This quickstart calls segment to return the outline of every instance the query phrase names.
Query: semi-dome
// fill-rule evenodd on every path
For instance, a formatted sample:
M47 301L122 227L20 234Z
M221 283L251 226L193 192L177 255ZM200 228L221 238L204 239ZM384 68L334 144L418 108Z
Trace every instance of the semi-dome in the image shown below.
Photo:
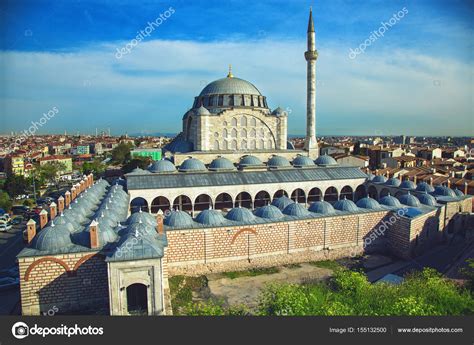
M325 201L317 201L313 203L309 206L309 211L316 213L327 215L330 215L335 213L335 209L334 208L329 202Z
M394 177L390 178L384 183L388 186L395 187L399 187L401 185L401 181L398 179Z
M374 199L369 197L365 197L365 198L360 199L356 204L357 207L366 209L377 210L381 209L380 204Z
M387 180L385 176L381 175L378 175L374 177L371 181L371 182L376 183L385 183Z
M420 184L419 182L416 188L416 191L423 192L431 193L434 192L434 187L429 184L425 182L421 182Z
M274 206L275 206L281 210L285 209L287 206L293 203L293 200L284 195L278 198L275 198L271 204Z
M282 108L281 107L277 107L276 109L272 111L272 115L280 117L283 116L287 116L288 113Z
M138 167L134 169L128 174L131 175L143 175L151 173L147 170L144 170Z
M41 251L54 252L60 252L64 250L72 244L70 235L70 231L63 225L55 225L53 220L51 225L41 230L34 238L32 242L32 247L36 249Z
M443 196L456 197L456 194L452 189L445 186L443 186L439 185L441 186L436 186L434 191L434 195L439 196Z
M408 180L405 180L400 184L399 188L405 189L414 190L416 189L416 185L412 181Z
M247 81L239 78L229 76L229 77L219 79L208 84L201 92L199 96L232 94L236 94L257 95L261 96L260 92L254 85Z
M224 224L226 220L220 211L215 210L211 209L207 209L202 211L197 215L196 220L199 223L206 225L211 225L216 226Z
M195 158L189 158L185 160L184 160L180 166L179 167L179 171L182 172L189 172L202 171L206 171L206 168L203 162Z
M235 168L234 164L228 159L224 157L219 157L215 159L214 159L209 166L209 170L213 171L217 171L234 170Z
M225 218L226 218L233 221L240 222L251 222L255 220L255 216L254 215L249 209L241 207L234 207L236 208L232 208L226 215Z
M169 151L175 153L182 153L191 152L194 150L194 146L192 142L188 141L184 138L182 131L181 133L176 136L171 142L164 146L163 150L165 151Z
M391 207L400 207L402 206L399 200L389 194L386 196L382 197L379 201L380 204Z
M263 165L262 161L258 158L252 155L247 155L243 157L242 157L239 162L239 167L243 167L242 168L246 167L250 167L261 166Z
M283 217L283 213L280 210L280 209L272 205L268 205L261 207L257 208L254 212L255 215L261 218L270 219L278 219Z
M155 173L166 173L175 172L176 168L172 162L166 159L161 159L163 160L154 161L148 169L150 172Z
M172 210L165 218L164 220L164 224L171 227L180 227L178 228L192 227L194 224L194 222L190 215L184 211L178 210Z
M315 165L314 161L307 156L298 155L298 156L293 159L292 163L294 167L298 167L313 166Z
M302 205L298 203L294 202L290 204L281 212L286 215L298 217L302 217L310 215L310 212Z
M338 165L337 161L332 157L328 155L321 155L315 160L315 164L321 166L329 166Z
M460 190L456 188L453 190L457 197L463 197L464 195L464 193Z
M408 192L409 193L405 194L402 195L398 198L402 204L412 207L420 207L421 205L420 201L413 195Z
M334 203L333 207L338 210L340 211L349 212L355 212L359 211L359 210L355 203L352 201L348 199L344 198L344 199L338 201Z
M290 167L291 167L291 165L289 161L284 157L276 155L275 155L269 159L267 163L268 167L275 169L275 168Z
M422 192L424 193L419 194L418 197L419 200L422 204L430 206L436 206L437 204L436 198L426 192Z

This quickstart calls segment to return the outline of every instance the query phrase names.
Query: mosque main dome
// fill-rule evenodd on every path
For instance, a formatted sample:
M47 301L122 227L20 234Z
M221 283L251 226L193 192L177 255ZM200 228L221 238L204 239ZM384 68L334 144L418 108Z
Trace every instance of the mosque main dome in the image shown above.
M208 84L201 92L199 96L215 95L224 94L241 94L256 95L261 96L260 91L251 83L243 79L232 77L227 77L219 79Z

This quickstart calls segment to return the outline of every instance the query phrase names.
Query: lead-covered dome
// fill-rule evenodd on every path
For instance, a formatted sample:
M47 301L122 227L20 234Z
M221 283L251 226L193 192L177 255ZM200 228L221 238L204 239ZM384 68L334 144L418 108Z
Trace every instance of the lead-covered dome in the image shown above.
M420 207L421 205L420 201L413 195L408 192L408 194L401 195L399 198L400 202L405 205L413 207Z
M217 226L226 223L226 220L220 211L211 209L207 209L202 211L197 215L196 220L198 223L206 225L213 225Z
M417 184L416 191L423 192L431 193L434 192L434 187L429 184L425 182L421 182Z
M313 203L309 206L309 211L316 213L327 215L333 214L335 213L335 209L334 208L329 202L325 201L317 201Z
M189 158L185 160L184 160L180 166L179 169L180 172L190 172L201 171L205 171L207 170L203 162L195 158Z
M278 219L283 217L284 216L280 209L272 205L265 205L267 206L260 207L258 208L254 211L255 215L261 218L272 219Z
M157 173L162 173L175 172L176 168L172 162L166 159L161 159L163 160L154 161L148 169L150 172Z
M315 160L315 164L321 166L331 166L338 165L337 161L332 157L328 155L321 155Z
M355 203L352 201L348 199L344 198L344 199L338 201L334 203L333 207L338 210L340 211L349 212L355 212L359 211L359 210Z
M226 218L233 221L242 222L251 222L255 220L255 216L253 214L249 209L241 207L237 207L232 209L226 214L225 218Z
M360 208L375 210L377 210L381 209L380 205L375 199L371 198L369 196L364 198L363 198L358 201L357 200L356 206Z
M273 156L273 157L268 160L267 164L269 168L275 169L287 167L291 167L291 165L289 161L284 157L276 155Z
M307 156L298 155L298 156L294 158L292 162L294 167L300 168L301 167L310 166L314 166L315 165L314 161Z
M203 96L221 94L239 94L256 95L261 96L260 92L254 85L247 81L243 79L232 77L228 77L219 79L208 84L201 92L199 96Z
M217 171L234 170L235 168L234 164L228 159L224 157L219 157L215 159L214 159L209 166L209 170L213 171Z

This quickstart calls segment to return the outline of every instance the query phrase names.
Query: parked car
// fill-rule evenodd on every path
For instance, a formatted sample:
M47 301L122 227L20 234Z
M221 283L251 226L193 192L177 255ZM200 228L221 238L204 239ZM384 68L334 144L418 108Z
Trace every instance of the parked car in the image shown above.
M18 216L14 218L13 217L12 222L11 220L12 225L19 225L23 222L24 218L23 216Z
M5 277L4 278L0 278L0 291L7 290L15 287L19 285L19 278Z
M12 227L11 222L6 222L0 221L0 232L5 232L9 230L11 230Z
M12 213L15 215L23 215L30 211L30 207L23 205L17 205L12 207Z
M6 213L1 216L0 217L0 222L10 222L11 220L11 218L9 214Z

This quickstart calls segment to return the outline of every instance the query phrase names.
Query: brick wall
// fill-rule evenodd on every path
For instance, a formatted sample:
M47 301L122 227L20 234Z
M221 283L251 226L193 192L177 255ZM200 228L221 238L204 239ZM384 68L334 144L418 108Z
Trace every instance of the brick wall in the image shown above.
M92 253L79 253L75 254L59 255L41 257L18 258L19 266L21 290L22 315L37 315L52 310L56 313L63 314L70 314L77 310L82 310L90 308L95 310L106 309L108 305L108 290L107 267L102 257Z

